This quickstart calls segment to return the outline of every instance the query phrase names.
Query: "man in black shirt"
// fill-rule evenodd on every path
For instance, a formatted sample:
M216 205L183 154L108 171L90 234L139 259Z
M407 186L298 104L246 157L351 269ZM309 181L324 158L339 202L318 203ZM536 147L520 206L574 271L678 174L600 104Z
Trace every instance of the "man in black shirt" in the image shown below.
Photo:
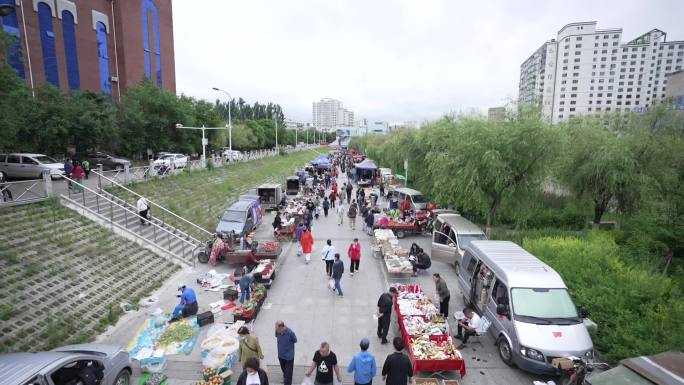
M395 337L393 340L393 344L396 351L392 354L388 355L384 363L382 371L383 381L386 381L386 385L407 385L407 382L413 385L413 368L410 360L408 356L402 353L405 346L404 341L399 337Z
M397 294L397 290L394 286L389 289L389 293L383 293L380 297L377 304L378 310L378 323L377 334L378 338L381 338L381 343L384 344L388 342L386 338L388 333L391 319L391 314L394 301L394 298Z
M331 351L328 342L322 342L320 348L320 349L316 351L310 368L305 374L308 378L315 369L316 373L314 384L319 385L324 385L333 384L333 370L334 370L339 383L343 382L341 376L335 353Z

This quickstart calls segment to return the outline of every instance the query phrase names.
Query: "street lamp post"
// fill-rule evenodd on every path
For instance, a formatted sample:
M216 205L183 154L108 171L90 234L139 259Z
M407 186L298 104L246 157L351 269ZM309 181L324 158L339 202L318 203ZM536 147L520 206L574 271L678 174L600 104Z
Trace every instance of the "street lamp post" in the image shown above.
M182 124L178 123L174 126L178 129L188 129L201 130L202 132L202 160L206 165L206 147L208 143L208 141L206 137L205 136L205 130L223 130L226 128L224 127L191 127L183 126Z
M274 116L275 126L275 145L277 151L278 149L278 120L276 116Z
M232 160L233 156L232 151L232 125L231 112L232 96L227 91L220 89L216 87L212 87L213 90L221 92L227 95L229 99L228 102L228 122L227 126L229 131L229 143L230 159Z

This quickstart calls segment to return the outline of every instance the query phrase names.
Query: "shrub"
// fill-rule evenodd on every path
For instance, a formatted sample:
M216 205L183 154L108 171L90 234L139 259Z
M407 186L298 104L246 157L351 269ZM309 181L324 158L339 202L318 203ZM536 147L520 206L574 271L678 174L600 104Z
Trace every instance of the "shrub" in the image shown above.
M603 232L591 232L585 237L550 237L534 238L526 237L523 241L523 247L546 262L560 273L577 305L588 305L592 310L592 317L600 326L594 338L595 347L609 360L614 361L627 357L653 354L667 350L680 350L684 344L684 304L681 287L670 278L659 275L645 269L631 266L625 263L620 254L624 252L615 242L611 235Z

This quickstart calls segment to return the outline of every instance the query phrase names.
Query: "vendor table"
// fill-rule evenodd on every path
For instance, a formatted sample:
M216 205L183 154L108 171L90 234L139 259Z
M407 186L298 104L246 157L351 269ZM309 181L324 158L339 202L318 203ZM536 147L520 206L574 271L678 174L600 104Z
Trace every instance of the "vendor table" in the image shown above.
M414 373L421 372L459 371L461 378L465 377L466 371L465 362L462 358L444 359L418 359L414 353L412 339L414 336L409 335L405 327L404 322L405 317L426 317L419 315L405 315L401 313L397 296L394 300L395 314L396 312L400 331L409 353L409 357L412 363ZM399 292L419 293L423 293L419 285L402 285L398 287ZM431 341L450 341L451 337L448 335L434 335L429 337Z

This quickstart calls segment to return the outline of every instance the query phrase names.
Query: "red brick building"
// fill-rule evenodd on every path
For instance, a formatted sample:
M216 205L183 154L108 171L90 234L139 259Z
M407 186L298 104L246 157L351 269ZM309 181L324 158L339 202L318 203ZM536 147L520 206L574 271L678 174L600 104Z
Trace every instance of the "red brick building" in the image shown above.
M26 81L28 86L34 88L47 82L65 90L88 90L109 94L116 101L130 87L147 78L164 89L175 92L175 72L172 11L172 0L0 0L0 5L14 5L14 12L0 18L0 29L15 37L7 55L9 62Z

